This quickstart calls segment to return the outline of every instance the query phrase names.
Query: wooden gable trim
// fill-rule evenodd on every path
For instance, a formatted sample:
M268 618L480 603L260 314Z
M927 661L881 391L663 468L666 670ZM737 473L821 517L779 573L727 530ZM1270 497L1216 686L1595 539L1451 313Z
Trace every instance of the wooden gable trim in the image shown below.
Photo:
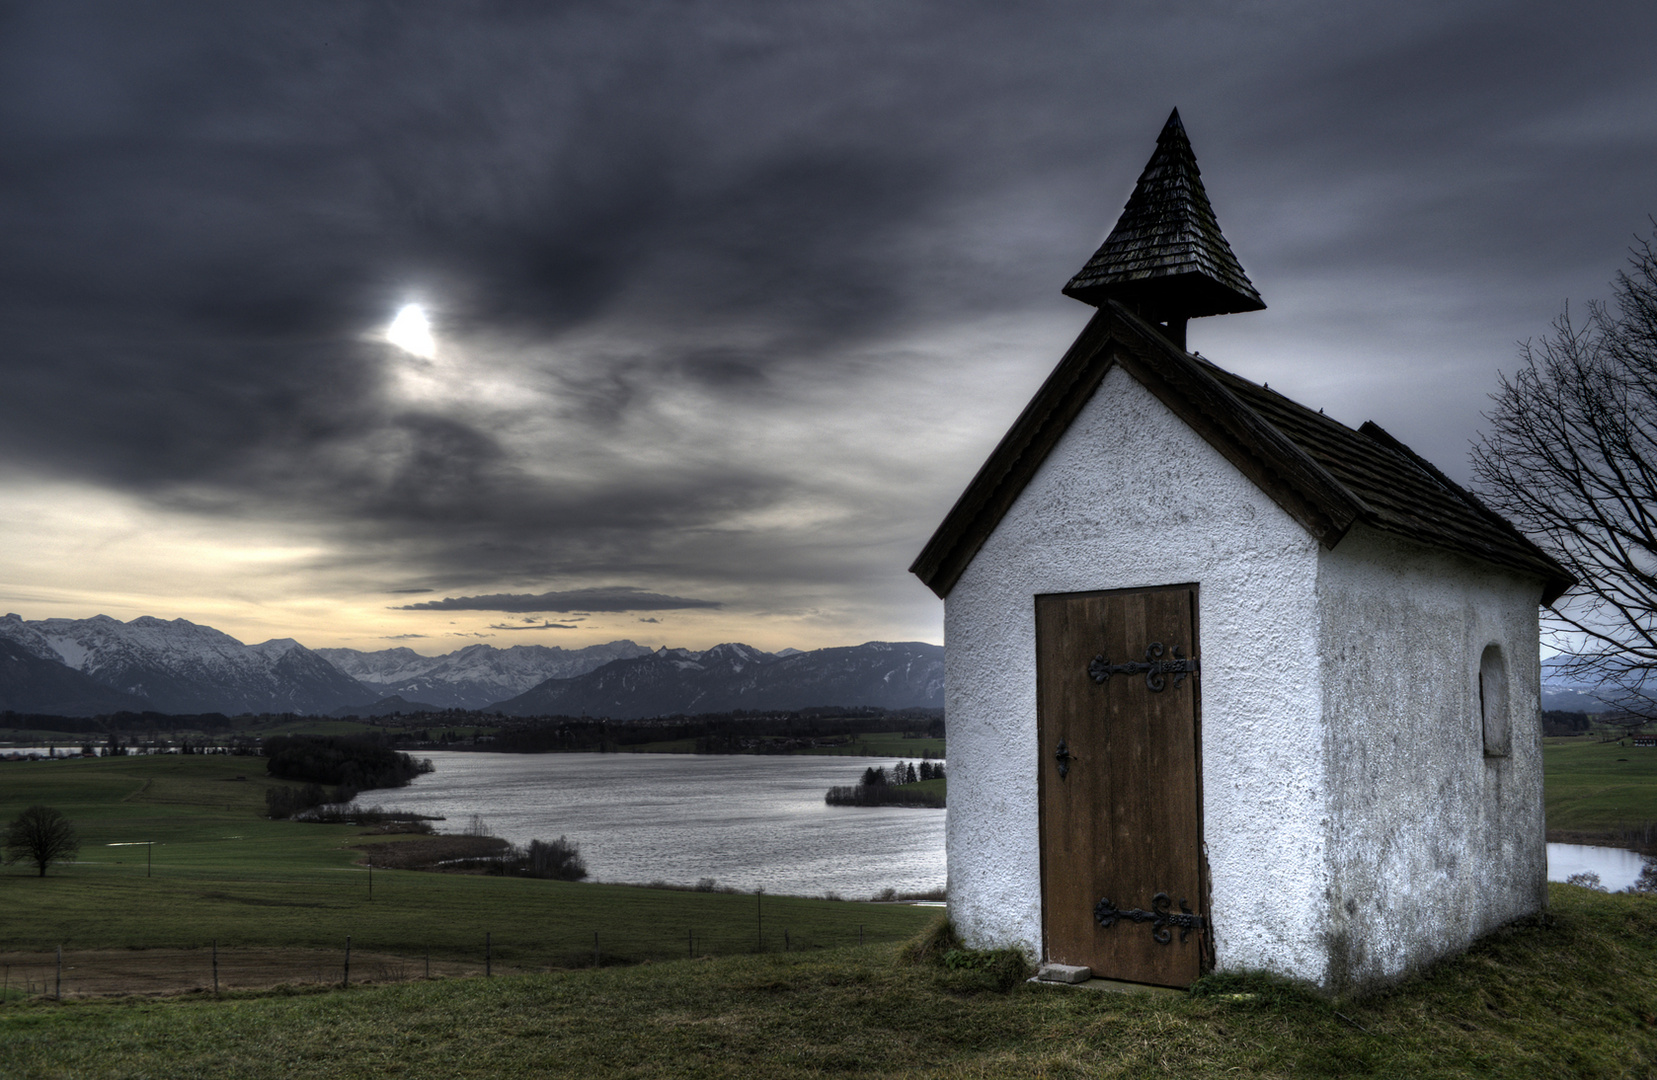
M1178 348L1119 303L1106 300L978 472L910 568L937 596L946 597L997 525L1096 390L1112 365L1119 363L1325 546L1332 547L1368 508L1289 439L1256 414L1209 374L1203 363Z
M1118 310L1125 328L1139 331L1125 338L1118 358L1122 366L1322 544L1332 549L1356 521L1373 513L1368 506L1295 443L1226 388L1206 370L1207 365L1176 346L1126 309Z
M948 593L1069 426L1095 392L1112 364L1109 345L1112 316L1107 309L1097 311L964 491L909 569L941 599Z

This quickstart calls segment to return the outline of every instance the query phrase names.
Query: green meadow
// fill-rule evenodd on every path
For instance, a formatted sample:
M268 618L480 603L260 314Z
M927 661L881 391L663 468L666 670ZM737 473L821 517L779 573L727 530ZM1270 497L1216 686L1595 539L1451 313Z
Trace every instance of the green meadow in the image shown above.
M1616 839L1657 826L1657 748L1600 742L1590 736L1544 739L1546 825L1550 831L1597 834Z
M410 871L368 870L354 844L410 842L419 837L370 835L361 827L264 820L264 765L260 758L168 755L0 764L0 822L34 802L56 806L74 821L82 842L79 858L37 879L33 866L10 864L0 871L0 950L135 948L264 947L339 948L349 934L354 948L418 957L481 958L487 934L497 963L534 968L592 964L595 940L603 963L789 948L818 949L897 940L911 934L934 913L909 906Z
M237 1078L709 1077L1168 1078L1249 1077L1571 1078L1651 1076L1657 1048L1657 901L1554 886L1550 916L1508 928L1389 991L1355 1001L1328 1001L1282 981L1250 976L1209 976L1188 993L1103 991L1000 981L972 969L907 960L890 944L478 979L417 981L343 989L56 1002L37 998L0 1008L0 1074L31 1080L116 1077Z

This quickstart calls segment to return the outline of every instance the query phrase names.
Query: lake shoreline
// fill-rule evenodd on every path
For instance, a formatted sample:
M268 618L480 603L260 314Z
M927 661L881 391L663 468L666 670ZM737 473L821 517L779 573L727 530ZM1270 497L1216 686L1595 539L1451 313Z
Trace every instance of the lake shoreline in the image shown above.
M1632 851L1646 856L1657 855L1657 841L1644 843L1632 842L1626 833L1601 830L1581 830L1547 829L1545 839L1546 843L1555 843L1610 848Z

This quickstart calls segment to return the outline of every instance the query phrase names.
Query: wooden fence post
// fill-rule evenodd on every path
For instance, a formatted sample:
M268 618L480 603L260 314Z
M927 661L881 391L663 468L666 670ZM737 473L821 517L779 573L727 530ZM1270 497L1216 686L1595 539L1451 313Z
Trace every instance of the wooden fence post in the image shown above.
M344 963L342 987L348 987L349 983L349 974L351 947L351 936L347 934Z
M215 996L219 993L218 963L217 960L217 946L216 939L213 939L212 946L212 962L213 984Z
M56 955L56 970L55 999L61 1000L62 949L62 948L61 944L57 946Z
M486 978L492 977L492 932L486 932Z

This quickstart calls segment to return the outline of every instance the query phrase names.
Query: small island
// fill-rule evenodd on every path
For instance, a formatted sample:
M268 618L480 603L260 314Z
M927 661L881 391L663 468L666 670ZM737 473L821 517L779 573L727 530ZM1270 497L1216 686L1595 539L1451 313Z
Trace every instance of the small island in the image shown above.
M918 766L911 762L897 762L890 771L879 765L866 769L859 783L855 785L830 787L825 797L826 804L838 806L905 806L931 808L946 808L946 777L943 763L924 760Z

